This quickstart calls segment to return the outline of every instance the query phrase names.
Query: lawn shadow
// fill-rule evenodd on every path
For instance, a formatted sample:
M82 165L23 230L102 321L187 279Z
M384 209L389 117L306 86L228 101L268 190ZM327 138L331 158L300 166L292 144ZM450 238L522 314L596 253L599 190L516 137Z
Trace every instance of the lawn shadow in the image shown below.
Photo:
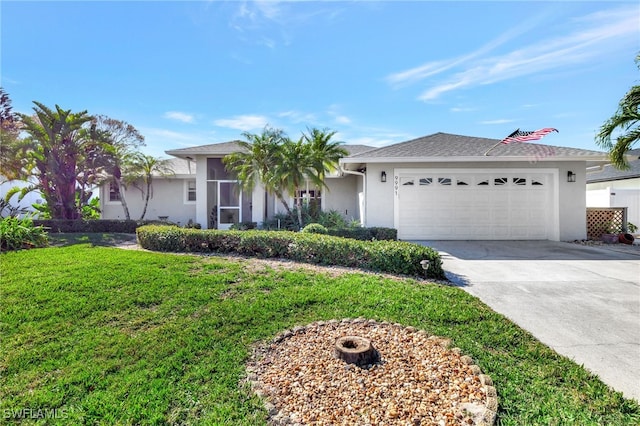
M120 246L124 244L136 244L136 234L118 233L49 233L50 246L55 247L61 247L82 244L90 244L93 246L98 246L109 247Z

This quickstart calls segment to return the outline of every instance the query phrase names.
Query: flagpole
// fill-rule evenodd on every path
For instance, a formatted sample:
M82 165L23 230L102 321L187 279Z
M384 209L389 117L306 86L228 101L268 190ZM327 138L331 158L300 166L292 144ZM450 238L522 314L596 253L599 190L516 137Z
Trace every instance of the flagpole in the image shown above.
M487 150L484 154L484 156L487 156L489 152L495 148L499 145L503 143L503 141L501 141L497 143Z

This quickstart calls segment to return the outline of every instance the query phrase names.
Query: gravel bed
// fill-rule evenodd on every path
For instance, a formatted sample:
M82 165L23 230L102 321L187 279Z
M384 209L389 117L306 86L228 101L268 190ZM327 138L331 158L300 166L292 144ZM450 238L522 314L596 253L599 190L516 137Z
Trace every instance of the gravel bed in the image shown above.
M360 318L317 322L285 331L271 341L256 346L248 363L246 380L257 394L265 400L271 425L485 425L494 424L497 407L496 391L490 378L482 373L470 357L462 355L459 349L449 347L449 340L429 335L425 332L411 327ZM369 339L379 354L379 361L362 367L346 363L334 355L336 339L345 336L357 336Z

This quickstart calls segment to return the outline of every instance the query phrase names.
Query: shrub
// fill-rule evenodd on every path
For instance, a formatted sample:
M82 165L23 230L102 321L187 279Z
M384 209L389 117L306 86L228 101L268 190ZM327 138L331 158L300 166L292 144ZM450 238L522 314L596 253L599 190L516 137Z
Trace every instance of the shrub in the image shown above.
M235 223L229 228L232 230L245 230L256 229L257 227L257 222L252 222L244 221L246 222Z
M324 226L318 223L312 223L302 228L301 232L309 233L322 234L327 234L328 232L327 228Z
M317 222L327 228L345 228L348 226L348 222L344 218L341 213L335 210L330 210L328 211L321 211L318 215Z
M40 247L44 247L48 245L48 240L46 232L42 226L34 226L32 219L28 218L21 219L13 217L8 217L0 220L0 250L4 251L24 249Z
M162 224L166 225L168 222L163 222L155 220L145 220L141 221L129 220L58 220L48 219L46 220L34 220L35 225L44 227L53 233L135 233L138 227L151 224Z
M356 267L380 272L437 278L444 278L442 263L438 252L431 248L407 242L391 241L362 241L305 232L275 231L234 231L184 229L174 226L159 226L154 225L137 228L138 241L143 248L160 251L236 253L244 255L268 258L285 258L297 261L317 264ZM429 265L428 271L422 268L421 261L427 261Z
M350 227L352 228L331 229L327 230L329 235L360 240L397 240L397 230L392 228L388 228L376 227L368 228Z

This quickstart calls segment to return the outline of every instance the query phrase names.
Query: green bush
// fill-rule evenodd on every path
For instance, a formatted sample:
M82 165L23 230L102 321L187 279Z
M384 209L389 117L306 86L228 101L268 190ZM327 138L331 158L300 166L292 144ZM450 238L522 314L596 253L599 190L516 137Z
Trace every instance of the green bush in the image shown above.
M329 235L360 240L397 240L397 230L392 228L375 227L369 228L352 227L348 228L332 229L327 230Z
M173 252L236 253L249 256L268 258L284 258L307 263L355 267L381 272L417 276L424 276L440 279L444 277L439 253L431 248L407 242L393 241L365 241L304 232L276 231L234 231L185 229L175 226L165 226L151 225L137 228L138 241L144 249ZM422 268L421 261L427 261L429 265L428 271Z
M318 223L312 223L302 228L301 232L309 233L322 234L327 234L328 232L327 228L324 226Z
M4 251L43 247L48 246L48 238L45 229L41 226L35 226L31 218L26 218L21 219L14 217L8 217L0 220L0 251Z
M135 233L137 228L141 226L153 224L162 224L166 225L168 222L163 222L155 220L145 220L141 221L131 220L108 220L104 219L96 220L58 220L49 219L45 220L34 220L34 224L38 226L42 226L52 233Z
M317 222L327 228L345 228L348 226L348 222L344 218L341 213L335 210L330 210L328 211L321 211L318 213Z

